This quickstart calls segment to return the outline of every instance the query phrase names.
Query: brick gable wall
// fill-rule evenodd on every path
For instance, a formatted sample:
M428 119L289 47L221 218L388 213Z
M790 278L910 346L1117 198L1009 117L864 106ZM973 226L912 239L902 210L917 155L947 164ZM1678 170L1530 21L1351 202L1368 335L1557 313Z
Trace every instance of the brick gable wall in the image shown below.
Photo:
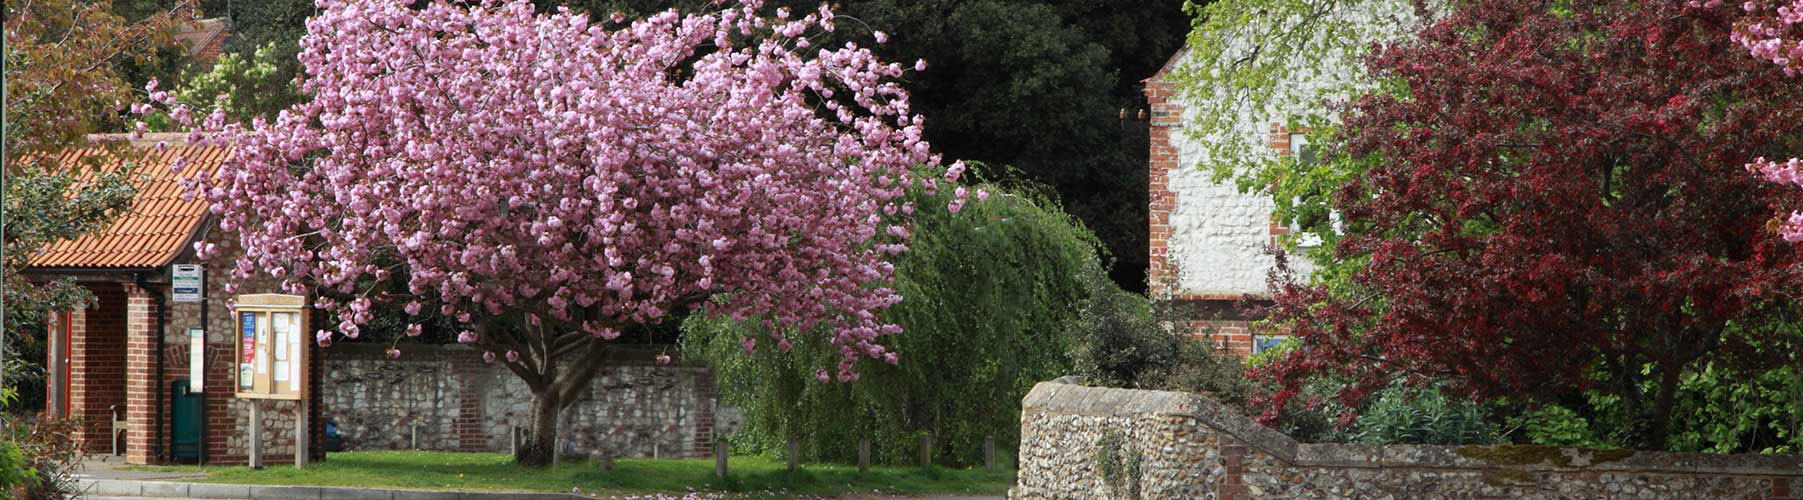
M1174 253L1172 215L1182 194L1171 189L1171 174L1181 168L1200 168L1196 165L1184 165L1172 140L1174 135L1181 134L1185 109L1172 82L1163 79L1161 75L1145 81L1145 92L1150 110L1149 218L1148 222L1149 242L1148 294L1152 299L1169 305L1198 304L1202 307L1187 308L1211 310L1212 314L1190 313L1174 325L1179 334L1214 342L1220 350L1249 357L1253 346L1253 318L1246 316L1239 306L1242 301L1257 298L1238 294L1213 294L1190 292L1182 286ZM1285 154L1289 152L1289 134L1280 127L1273 125L1269 146ZM1290 230L1272 219L1269 225L1269 233L1273 244Z

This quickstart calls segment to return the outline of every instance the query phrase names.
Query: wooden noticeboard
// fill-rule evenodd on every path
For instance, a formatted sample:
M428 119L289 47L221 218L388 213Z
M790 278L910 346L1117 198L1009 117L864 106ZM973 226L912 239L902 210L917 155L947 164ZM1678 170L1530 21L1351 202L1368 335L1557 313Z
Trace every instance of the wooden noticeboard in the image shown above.
M294 400L306 400L309 378L307 333L311 329L305 297L279 294L250 294L237 296L234 320L237 342L235 374L235 396L239 398Z

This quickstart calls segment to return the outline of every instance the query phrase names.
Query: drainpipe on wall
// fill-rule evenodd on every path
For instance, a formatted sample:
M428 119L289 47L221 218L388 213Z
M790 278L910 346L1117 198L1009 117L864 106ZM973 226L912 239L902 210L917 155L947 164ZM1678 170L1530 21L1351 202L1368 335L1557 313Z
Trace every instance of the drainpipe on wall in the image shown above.
M208 317L209 300L210 296L207 270L204 264L201 269L201 281L200 322L202 331L201 352L200 356L202 363L201 373L203 389L199 394L201 408L199 418L199 441L197 463L201 465L207 465L209 444L208 425L210 406L209 398L205 390L207 385L203 379L207 374L208 364L206 350L210 335ZM194 386L195 381L190 381L190 387Z
M154 297L158 306L157 319L157 330L155 346L156 354L154 386L155 397L155 440L153 446L153 456L158 463L164 463L166 459L164 452L165 396L165 342L168 303L166 295L152 288L145 280L143 274L135 275L136 285Z

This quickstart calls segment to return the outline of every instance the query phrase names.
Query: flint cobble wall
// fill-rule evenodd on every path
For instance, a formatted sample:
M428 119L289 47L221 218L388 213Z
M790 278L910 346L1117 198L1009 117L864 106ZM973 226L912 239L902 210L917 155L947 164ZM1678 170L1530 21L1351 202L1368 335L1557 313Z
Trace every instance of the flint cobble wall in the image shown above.
M459 346L407 346L399 359L386 359L383 346L341 344L328 349L321 398L325 405L324 417L335 422L348 450L408 449L414 446L414 430L417 426L419 449L510 452L512 428L529 424L531 392L519 378L500 365L484 363L476 351ZM708 457L713 442L714 375L705 367L679 364L669 366L650 364L653 353L630 350L612 355L585 397L564 412L559 428L567 456L585 456L600 449L615 457Z
M1086 387L1047 382L1036 385L1023 402L1019 481L1009 496L1014 499L1449 498L1733 498L1794 499L1803 494L1803 457L1792 455L1718 455L1573 449L1527 446L1459 446L1304 444L1264 427L1217 402L1188 393Z

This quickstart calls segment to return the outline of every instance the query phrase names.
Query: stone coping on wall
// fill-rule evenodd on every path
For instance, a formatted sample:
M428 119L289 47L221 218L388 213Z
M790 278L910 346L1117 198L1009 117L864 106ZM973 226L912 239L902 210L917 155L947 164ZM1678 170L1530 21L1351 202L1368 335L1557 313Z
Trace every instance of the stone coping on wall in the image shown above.
M1293 466L1344 468L1412 468L1442 470L1472 470L1504 468L1531 471L1670 473L1742 476L1782 476L1803 477L1803 455L1713 454L1567 448L1516 445L1472 446L1325 444L1298 443L1295 439L1259 424L1230 407L1195 393L1106 388L1043 382L1036 385L1023 401L1023 419L1036 414L1131 418L1162 417L1191 417Z
M603 351L602 359L612 366L656 366L655 355L661 353L668 354L672 359L671 366L681 368L694 367L707 368L705 363L683 359L676 345L658 344L621 344L611 346ZM460 344L401 344L396 346L402 353L400 360L406 360L411 356L431 355L442 356L446 355L479 357L482 351ZM376 359L384 358L390 345L385 342L341 342L322 350L328 356L337 353L350 357Z

